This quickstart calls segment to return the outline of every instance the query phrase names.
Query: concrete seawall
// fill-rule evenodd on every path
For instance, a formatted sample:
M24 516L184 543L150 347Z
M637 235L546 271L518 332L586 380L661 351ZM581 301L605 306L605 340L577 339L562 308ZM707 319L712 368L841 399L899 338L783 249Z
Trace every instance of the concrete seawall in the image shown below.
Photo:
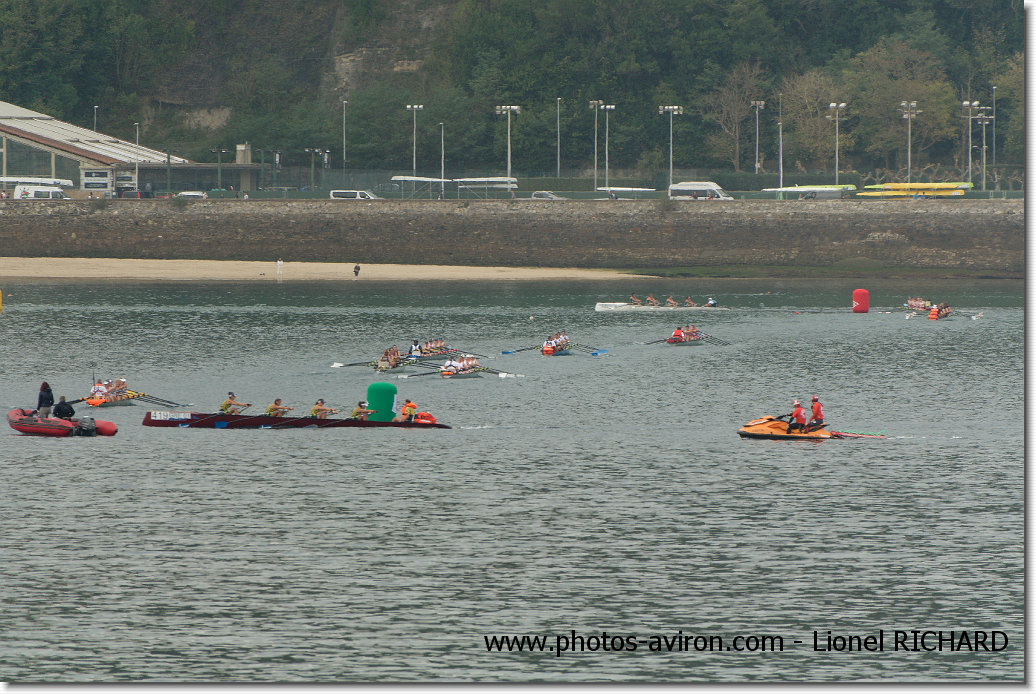
M1024 272L1025 229L1023 200L909 201L791 201L675 202L664 200L626 201L394 201L350 202L323 200L139 200L48 202L0 201L0 256L271 260L424 264L631 268L745 265L747 275L752 266L834 266L872 263L896 267L978 271L998 276L1021 276Z

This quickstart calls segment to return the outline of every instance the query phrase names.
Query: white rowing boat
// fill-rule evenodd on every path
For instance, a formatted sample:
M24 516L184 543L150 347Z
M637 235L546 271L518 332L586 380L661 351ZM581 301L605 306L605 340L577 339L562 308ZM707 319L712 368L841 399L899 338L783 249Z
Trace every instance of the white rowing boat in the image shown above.
M598 302L595 306L595 311L599 312L614 311L645 311L666 312L675 311L728 309L731 307L715 306L717 307L699 306L672 306L660 305L656 306L648 305L637 305L627 302Z

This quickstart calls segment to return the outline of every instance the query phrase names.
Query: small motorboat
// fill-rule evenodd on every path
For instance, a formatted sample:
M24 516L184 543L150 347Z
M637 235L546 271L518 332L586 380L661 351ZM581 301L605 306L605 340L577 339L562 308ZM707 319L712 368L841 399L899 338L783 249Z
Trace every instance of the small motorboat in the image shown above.
M817 429L807 432L796 431L788 434L788 427L787 414L783 418L766 415L745 424L737 433L743 438L757 438L783 440L823 440L843 437L824 428Z
M96 420L91 417L82 417L70 419L52 418L41 418L35 415L33 410L20 408L10 410L7 415L9 425L20 433L30 435L58 437L69 436L114 436L117 432L117 427L113 422L102 420Z

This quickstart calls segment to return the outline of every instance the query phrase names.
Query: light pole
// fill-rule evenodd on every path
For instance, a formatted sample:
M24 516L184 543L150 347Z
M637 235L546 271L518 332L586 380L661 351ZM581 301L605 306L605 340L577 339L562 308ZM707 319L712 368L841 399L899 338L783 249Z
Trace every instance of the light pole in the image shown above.
M140 191L139 176L139 152L134 152L135 166L135 170L134 185L136 190ZM134 122L135 130L135 143L139 148L139 122Z
M94 104L93 109L93 116L94 114L93 123L93 129L96 133L97 129L97 122L98 106Z
M589 108L594 109L594 190L596 193L598 181L598 110L603 104L603 100L589 100Z
M610 112L615 109L615 104L605 104L600 106L600 109L605 111L606 115L606 129L605 152L605 187L608 191L610 196L609 177L609 120Z
M557 131L557 168L556 177L560 179L560 150L561 146L560 127L560 111L561 97L556 97L557 107L557 123L556 127Z
M832 102L829 105L830 114L826 116L827 119L834 120L836 129L835 152L835 185L838 185L839 169L839 122L841 115L846 107L846 102L836 103Z
M440 199L444 199L444 127L444 123L440 121L439 125L441 133L441 158L440 181Z
M322 154L323 150L316 148L306 148L303 150L311 154L311 179L310 192L315 192L315 156L318 152Z
M779 92L779 114L778 123L779 145L779 187L783 188L783 134L782 111L782 93ZM783 200L783 191L780 195Z
M348 100L343 98L342 101L342 174L345 175L345 105L349 103Z
M669 113L669 176L668 178L669 188L671 188L673 183L673 115L683 115L684 111L682 106L676 105L664 106L660 105L657 112L661 115Z
M997 169L997 85L992 85L992 168Z
M968 168L968 183L972 182L972 129L973 109L979 108L979 101L962 101L962 107L967 110L967 115L962 115L962 117L967 119L968 139L967 152Z
M407 104L405 108L413 113L413 146L412 175L416 179L416 122L417 112L424 109L424 104ZM416 180L411 184L414 186L414 191L416 194Z
M222 144L215 149L211 149L210 152L217 154L217 189L221 198L222 198L222 191L221 166L221 155L224 153L228 153L228 151L222 149Z
M756 138L755 147L755 174L758 175L759 171L759 111L765 107L765 101L761 100L752 100L750 103L755 110L755 132Z
M495 107L498 115L507 114L507 177L511 178L511 113L520 113L522 107L515 105L499 105Z
M986 192L986 125L991 122L995 125L995 117L985 113L981 113L975 117L977 121L982 127L982 190ZM981 110L989 107L980 107Z
M913 118L918 114L923 112L917 108L917 101L901 101L898 111L902 113L902 117L907 120L908 126L908 140L907 163L907 183L911 182L912 163L911 159L912 145L912 131L911 126Z

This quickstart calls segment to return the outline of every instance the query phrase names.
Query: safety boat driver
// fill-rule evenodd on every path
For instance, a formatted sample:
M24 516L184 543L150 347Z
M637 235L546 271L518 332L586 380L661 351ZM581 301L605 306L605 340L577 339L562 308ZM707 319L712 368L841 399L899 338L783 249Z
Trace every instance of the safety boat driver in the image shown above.
M812 395L812 408L811 417L807 425L806 431L814 431L823 427L825 423L824 418L822 405L816 395Z
M791 414L786 433L789 434L796 431L806 432L806 413L799 400L794 400L794 408Z

